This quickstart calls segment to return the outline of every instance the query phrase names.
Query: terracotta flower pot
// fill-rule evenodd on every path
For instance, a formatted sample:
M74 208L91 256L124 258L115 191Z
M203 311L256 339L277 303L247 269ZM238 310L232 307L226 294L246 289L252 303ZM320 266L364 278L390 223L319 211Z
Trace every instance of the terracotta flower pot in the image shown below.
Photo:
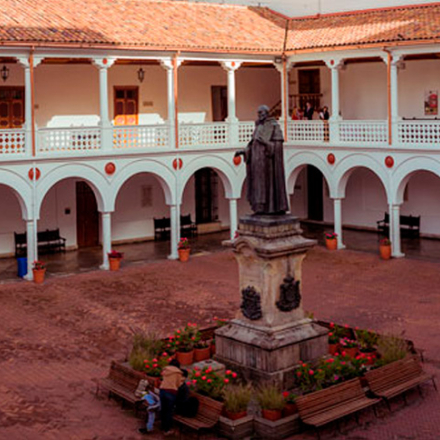
M236 412L232 412L227 410L224 410L225 417L231 420L237 420L247 416L247 411Z
M287 403L285 407L282 411L282 417L287 417L297 413L298 412L297 405L294 403Z
M110 257L109 260L110 271L118 271L120 268L121 258L118 258Z
M332 355L334 355L340 351L340 348L338 343L330 344L329 342L328 347L328 353Z
M346 354L348 356L352 358L355 358L357 355L359 350L358 347L354 347L350 348L343 348L343 350Z
M276 421L282 418L282 410L274 410L262 409L262 417L268 420L272 421Z
M388 260L391 258L391 245L380 245L379 247L380 255L381 259Z
M194 357L194 350L193 350L189 352L176 352L176 358L182 366L183 365L189 365L193 363Z
M325 241L327 250L336 250L337 248L337 238L333 239L326 239Z
M211 352L211 348L212 347L208 346L204 348L195 348L194 351L194 362L199 362L210 358Z
M186 262L189 260L190 252L190 248L186 248L188 249L178 249L179 259L182 262Z
M376 361L377 357L377 352L375 349L371 350L368 351L364 349L365 350L361 350L361 352L365 357L366 361L366 365L374 365Z
M33 269L33 278L34 282L38 284L42 284L44 282L46 269Z

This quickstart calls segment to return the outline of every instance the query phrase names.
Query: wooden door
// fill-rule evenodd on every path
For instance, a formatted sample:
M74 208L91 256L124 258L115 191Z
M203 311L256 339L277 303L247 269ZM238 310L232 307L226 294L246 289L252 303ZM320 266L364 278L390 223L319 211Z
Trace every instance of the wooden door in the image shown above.
M227 90L227 86L211 86L212 111L212 115L213 121L224 121L228 115L228 110L227 103L228 105Z
M316 167L312 166L307 166L308 199L308 220L323 221L323 175Z
M138 86L122 87L118 86L114 88L114 125L138 125Z
M6 129L21 128L24 122L24 87L0 87L0 129Z
M98 246L99 244L99 215L95 195L89 185L85 182L80 181L76 183L77 218L77 244L79 248Z

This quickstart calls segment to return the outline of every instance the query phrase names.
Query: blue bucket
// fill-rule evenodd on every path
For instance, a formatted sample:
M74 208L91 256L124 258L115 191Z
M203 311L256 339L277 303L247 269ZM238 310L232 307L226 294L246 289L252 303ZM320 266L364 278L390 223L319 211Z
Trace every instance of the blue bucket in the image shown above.
M27 273L27 258L25 257L19 257L21 258L17 258L17 266L18 272L17 274L18 276L23 278Z

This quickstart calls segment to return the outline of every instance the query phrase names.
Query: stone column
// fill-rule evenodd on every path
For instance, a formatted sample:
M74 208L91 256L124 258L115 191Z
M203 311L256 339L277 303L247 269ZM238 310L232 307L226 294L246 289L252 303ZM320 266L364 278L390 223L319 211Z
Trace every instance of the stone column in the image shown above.
M178 243L180 235L180 212L179 214L180 209L179 205L175 204L176 205L170 205L170 219L171 227L170 254L167 259L173 259L173 260L178 258Z
M111 232L111 212L101 212L102 230L102 244L103 258L103 262L100 268L104 270L109 270L109 261L108 254L111 250L112 245Z
M395 145L399 143L398 124L399 120L398 97L398 73L399 65L401 58L400 56L393 56L391 63L390 70L390 80L391 102L391 110L392 132L392 144Z
M234 61L227 61L221 62L222 68L227 71L228 88L228 115L226 120L229 124L229 143L234 146L238 145L238 119L236 115L236 94L235 75L235 71L240 67L241 63Z
M167 124L169 128L169 145L170 149L175 149L175 127L176 105L175 99L174 80L174 68L172 59L167 59L165 60L161 60L161 66L166 70L167 74ZM180 65L180 61L178 61L178 65Z
M340 249L345 249L345 245L343 243L342 219L342 199L340 198L335 198L334 200L333 198L334 206L334 230L337 235L337 248Z
M254 215L241 218L237 238L226 243L233 248L239 267L239 289L241 297L241 308L229 325L216 330L216 358L221 362L239 371L246 379L271 382L283 389L287 389L293 386L294 377L292 372L299 361L313 361L327 353L327 330L306 317L302 307L301 287L302 273L302 263L307 251L317 242L301 237L298 219L289 215L276 216Z
M401 245L400 222L400 205L394 204L396 205L390 205L390 237L392 249L392 257L399 258L404 257L404 255L401 251Z
M101 139L101 148L104 150L112 150L113 146L113 140L112 125L109 118L108 82L108 69L113 65L116 60L115 58L101 58L92 60L99 69L100 115Z
M230 198L229 200L230 216L230 240L234 240L237 229L237 199L235 198Z
M32 282L33 278L33 271L32 273L33 262L38 259L36 241L36 221L33 219L27 219L26 222L26 229L27 251L27 274L24 278Z
M339 143L339 121L342 119L340 115L340 97L339 76L339 72L344 64L344 59L333 59L326 61L326 65L330 68L331 72L331 87L332 105L330 118L329 122L330 142L335 143Z

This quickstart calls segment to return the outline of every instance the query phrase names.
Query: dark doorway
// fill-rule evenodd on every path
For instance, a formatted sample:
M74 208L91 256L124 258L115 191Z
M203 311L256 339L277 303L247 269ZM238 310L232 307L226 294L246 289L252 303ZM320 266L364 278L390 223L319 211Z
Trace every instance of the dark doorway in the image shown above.
M87 183L81 181L76 183L77 219L77 244L79 248L98 246L99 244L99 215L95 196L93 191Z
M296 104L301 108L305 108L307 100L308 100L316 111L321 108L320 101L321 94L320 91L320 69L305 69L303 70L298 70L298 85L299 97L298 95L299 102Z
M196 213L196 223L198 224L214 222L218 220L218 176L212 169L208 168L199 169L195 174L195 191Z
M312 166L307 166L307 184L308 192L307 190L308 198L308 220L323 221L323 175L316 167Z
M227 86L211 86L212 106L212 113L213 121L224 121L228 115L227 100Z

